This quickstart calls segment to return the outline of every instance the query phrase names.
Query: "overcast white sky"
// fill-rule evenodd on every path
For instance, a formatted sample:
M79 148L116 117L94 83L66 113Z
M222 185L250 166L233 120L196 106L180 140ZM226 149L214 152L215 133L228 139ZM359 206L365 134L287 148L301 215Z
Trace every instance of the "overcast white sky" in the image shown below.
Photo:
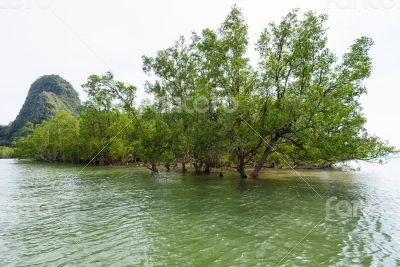
M399 123L400 109L400 93L398 89L400 82L400 0L321 0L239 1L207 0L195 1L183 0L179 1L153 0L140 1L130 0L88 0L84 1L70 0L0 0L0 123L7 124L15 118L24 101L30 86L39 76L46 74L59 74L71 83L84 100L84 95L81 86L90 74L101 74L108 70L112 70L118 79L137 86L139 90L139 98L144 98L143 85L147 77L142 72L141 55L153 55L159 50L170 46L180 35L189 36L192 31L198 31L206 27L217 28L235 3L241 8L249 26L250 39L252 44L256 42L261 31L270 21L277 21L291 9L298 8L303 12L311 9L329 14L328 28L329 46L339 57L356 38L362 35L369 35L375 42L371 53L374 63L374 73L367 83L368 95L362 98L363 107L368 120L367 127L371 133L378 135L392 144L400 148L400 127ZM256 55L252 48L248 53L253 59Z

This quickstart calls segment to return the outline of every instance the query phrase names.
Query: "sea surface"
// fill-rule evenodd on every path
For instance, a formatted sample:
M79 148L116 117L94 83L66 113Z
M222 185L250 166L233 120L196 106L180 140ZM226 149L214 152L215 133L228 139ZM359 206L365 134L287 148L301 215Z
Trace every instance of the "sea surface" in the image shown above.
M56 165L14 160L0 160L0 266L227 266L400 266L400 159L392 159L385 165L360 164L361 171L328 170L294 171L288 170L267 170L263 172L259 181L241 179L234 173L226 173L222 179L216 174L201 176L168 172L152 175L147 170L122 167L89 167L81 171L83 166Z

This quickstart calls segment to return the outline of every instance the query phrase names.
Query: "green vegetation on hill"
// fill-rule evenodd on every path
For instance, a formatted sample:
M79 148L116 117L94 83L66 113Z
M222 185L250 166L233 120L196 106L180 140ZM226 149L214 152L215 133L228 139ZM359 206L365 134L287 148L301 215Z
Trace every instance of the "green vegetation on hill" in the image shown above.
M74 115L77 115L80 104L78 93L74 89L71 84L58 75L44 75L35 81L31 86L25 101L16 119L8 126L0 126L0 145L11 145L12 141L21 136L26 134L24 127L31 124L36 124L51 118L60 111L66 111Z

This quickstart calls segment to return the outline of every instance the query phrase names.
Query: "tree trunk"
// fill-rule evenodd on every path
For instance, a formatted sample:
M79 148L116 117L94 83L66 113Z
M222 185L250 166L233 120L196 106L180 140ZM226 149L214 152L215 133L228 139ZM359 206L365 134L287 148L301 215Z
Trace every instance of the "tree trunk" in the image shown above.
M186 165L184 164L186 164L185 160L182 160L181 165L182 163L182 173L183 173L187 172Z
M238 156L238 161L237 170L239 173L242 179L243 177L243 179L247 178L247 174L245 172L245 168L244 157L242 157Z
M211 171L211 163L209 159L207 158L205 161L204 173L209 174Z
M158 173L158 171L157 167L155 163L151 163L151 170L156 173Z
M201 162L196 161L193 163L195 170L195 171L197 174L201 173L201 169L202 169L203 162L199 161Z
M269 156L272 151L272 146L268 145L268 146L265 150L262 156L258 161L254 167L252 174L251 172L251 177L255 179L258 179L259 177L259 173L262 168L264 165L268 156Z

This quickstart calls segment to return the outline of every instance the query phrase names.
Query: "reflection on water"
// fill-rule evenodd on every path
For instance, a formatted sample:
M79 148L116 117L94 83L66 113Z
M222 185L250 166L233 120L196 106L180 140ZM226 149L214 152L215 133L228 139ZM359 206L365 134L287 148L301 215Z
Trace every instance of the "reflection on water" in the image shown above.
M385 166L365 165L357 172L327 171L299 171L309 184L320 194L322 199L303 181L290 171L267 170L260 181L240 180L233 174L225 174L224 178L219 178L217 174L196 177L190 174L165 173L154 176L144 170L121 168L88 168L78 176L79 167L74 166L41 164L0 159L0 265L84 265L97 263L103 265L193 265L200 266L212 264L226 266L230 265L273 266L277 264L285 266L400 266L400 217L398 210L400 199L398 174L400 160L394 160Z

